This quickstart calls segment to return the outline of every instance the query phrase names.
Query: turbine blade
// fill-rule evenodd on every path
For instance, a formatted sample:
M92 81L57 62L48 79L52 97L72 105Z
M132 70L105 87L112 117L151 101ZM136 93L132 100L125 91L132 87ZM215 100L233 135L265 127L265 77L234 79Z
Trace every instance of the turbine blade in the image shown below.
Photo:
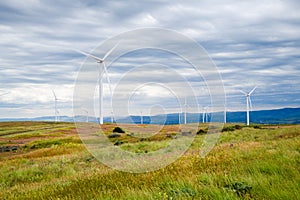
M101 63L102 63L104 59L102 59L98 57L88 53L84 52L80 50L74 50L81 54L86 55L84 56L90 57Z
M257 87L256 85L248 94L249 95L251 95Z
M253 109L252 104L251 97L249 95L248 99L249 98L250 109L251 113Z
M10 92L5 92L7 93L0 94L0 96L3 96L9 93Z
M88 111L84 109L81 109L85 112L88 113Z
M238 90L245 95L247 95L247 93L241 90Z
M112 52L119 44L118 42L117 44L104 55L103 60L104 61Z
M52 92L54 96L55 100L57 100L56 94L55 93L53 89Z

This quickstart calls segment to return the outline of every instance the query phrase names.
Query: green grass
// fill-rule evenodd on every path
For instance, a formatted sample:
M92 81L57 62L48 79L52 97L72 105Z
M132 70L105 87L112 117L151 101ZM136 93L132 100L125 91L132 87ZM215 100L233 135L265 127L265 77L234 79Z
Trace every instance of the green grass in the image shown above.
M127 173L113 170L100 163L87 151L77 135L73 124L67 123L23 122L6 124L0 122L0 133L15 133L13 134L0 134L0 145L16 144L20 146L19 151L0 153L0 199L299 199L300 187L300 126L279 126L243 127L236 129L231 129L235 125L227 124L229 128L223 131L219 141L213 150L204 158L200 158L198 151L205 135L197 135L190 149L180 158L168 166L156 171L138 174ZM165 135L174 132L174 126L166 126L162 132L148 140L134 140L132 136L125 134L120 138L115 138L125 142L119 146L128 151L145 153L162 148L168 144L171 139ZM112 133L114 126L106 124L105 134ZM27 137L17 137L25 133ZM39 136L34 134L39 132Z

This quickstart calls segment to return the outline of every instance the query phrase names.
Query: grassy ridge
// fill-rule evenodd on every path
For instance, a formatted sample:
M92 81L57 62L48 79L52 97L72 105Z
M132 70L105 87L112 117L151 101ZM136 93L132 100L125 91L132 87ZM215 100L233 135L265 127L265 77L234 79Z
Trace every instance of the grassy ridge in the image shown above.
M205 158L200 158L198 153L199 145L205 135L197 135L193 144L187 153L171 165L157 171L140 174L134 174L116 171L109 168L100 163L91 156L80 141L72 123L48 123L38 122L14 123L0 123L0 146L19 145L18 151L0 153L0 199L299 199L300 187L300 126L289 126L237 127L230 125L225 128L217 145ZM174 126L167 126L161 133L152 140L140 141L132 140L130 135L120 137L124 143L119 147L136 152L152 151L164 146L170 139L167 134L174 132ZM114 126L106 125L106 133L110 134Z

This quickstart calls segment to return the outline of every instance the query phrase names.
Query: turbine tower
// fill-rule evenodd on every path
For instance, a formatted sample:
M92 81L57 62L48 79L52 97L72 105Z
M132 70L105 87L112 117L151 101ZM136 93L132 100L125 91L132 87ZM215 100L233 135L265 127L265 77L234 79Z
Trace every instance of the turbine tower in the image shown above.
M187 122L187 105L188 107L186 98L185 96L184 112L184 124L188 123Z
M205 114L205 109L203 107L202 118L202 123L206 122L205 121L204 119L205 117L204 118Z
M247 122L248 127L250 123L249 108L252 107L251 98L250 95L251 97L251 95L257 87L256 85L249 93L243 92L245 91L240 90L240 92L244 94L246 98L246 108Z
M84 110L86 109L82 110L86 113L86 122L89 122L89 114L88 110Z
M226 124L227 120L227 111L226 102L224 105L224 124Z
M202 123L204 123L208 121L208 116L207 109L208 111L208 106L204 107L203 108L202 119Z
M54 102L55 108L54 106L55 110L55 122L58 122L59 120L58 116L59 112L57 108L57 101L59 100L56 95L53 89L52 92L54 96Z
M57 110L57 122L61 121L60 120L60 113L58 109Z
M205 114L206 122L209 122L209 115L208 111L207 111L209 107L207 106L205 109Z
M143 123L143 112L141 110L140 115L141 113L140 117L140 121L142 125Z
M113 50L117 47L118 43L114 46L114 47L105 54L103 58L100 58L96 56L89 54L79 50L75 50L78 52L88 57L90 57L96 60L96 62L103 65L103 69L106 76L107 81L109 85L109 87L111 98L112 98L112 92L111 85L107 70L105 63L106 58L111 54ZM98 79L99 85L99 105L100 109L99 110L99 124L103 124L103 85L102 72L100 67L99 72L99 81ZM112 100L111 101L111 109L112 107Z

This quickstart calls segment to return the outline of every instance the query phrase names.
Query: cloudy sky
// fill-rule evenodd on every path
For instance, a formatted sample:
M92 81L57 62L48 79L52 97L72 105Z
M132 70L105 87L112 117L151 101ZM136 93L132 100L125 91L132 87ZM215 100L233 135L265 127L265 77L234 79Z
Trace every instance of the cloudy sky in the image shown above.
M153 27L174 30L194 40L203 47L216 65L222 78L227 98L227 104L228 110L244 110L245 99L238 90L250 91L257 84L257 89L252 96L253 110L288 107L300 107L300 101L300 3L296 0L267 0L237 1L229 0L219 1L215 0L203 1L106 1L82 0L66 1L46 0L42 1L36 0L19 1L15 0L5 0L0 2L0 96L0 118L13 117L31 117L53 115L54 111L53 90L59 99L58 106L61 115L73 115L72 107L74 84L82 63L89 61L72 49L80 49L88 52L98 48L100 44L109 39L124 32L140 28ZM109 72L114 90L118 85L118 75L130 72L131 68L122 68L122 65L135 67L153 63L152 60L172 68L187 80L195 84L193 89L205 92L203 81L199 78L199 84L193 79L195 74L182 61L172 57L169 64L165 62L161 53L145 51L129 53L121 58L115 68L111 67ZM166 98L175 95L160 84L137 86L128 106L133 108L135 103L140 106L147 101L159 110L163 109L158 104L164 105L177 104ZM162 76L159 72L151 72L144 66L145 72L153 77ZM138 81L132 73L124 83L133 84L130 80ZM168 84L180 84L180 81L170 78ZM107 81L103 90L108 93ZM139 60L138 64L129 63L133 61ZM143 95L150 98L142 99ZM98 56L103 56L100 50ZM162 99L163 94L167 97ZM134 110L131 114L138 112Z

